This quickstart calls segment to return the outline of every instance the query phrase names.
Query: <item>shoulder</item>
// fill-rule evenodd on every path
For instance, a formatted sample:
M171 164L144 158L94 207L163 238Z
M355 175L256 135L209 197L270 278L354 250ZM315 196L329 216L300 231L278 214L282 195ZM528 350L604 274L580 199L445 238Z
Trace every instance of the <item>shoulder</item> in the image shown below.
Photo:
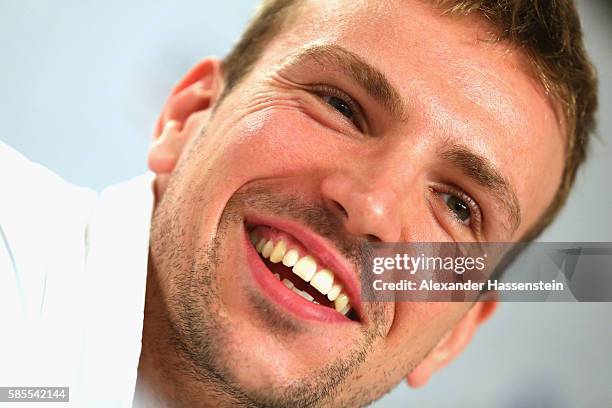
M67 182L44 166L32 162L14 149L0 141L0 191L2 191L2 200L0 200L0 221L4 222L9 218L32 210L36 210L29 213L27 218L34 220L39 212L47 214L54 212L62 214L92 204L96 199L96 193L90 189L76 186Z
M72 185L43 166L32 162L9 146L0 141L0 246L0 298L19 300L21 310L28 315L41 309L45 291L45 282L51 283L57 278L69 280L71 275L80 274L84 266L86 246L86 230L97 200L97 194L93 190Z

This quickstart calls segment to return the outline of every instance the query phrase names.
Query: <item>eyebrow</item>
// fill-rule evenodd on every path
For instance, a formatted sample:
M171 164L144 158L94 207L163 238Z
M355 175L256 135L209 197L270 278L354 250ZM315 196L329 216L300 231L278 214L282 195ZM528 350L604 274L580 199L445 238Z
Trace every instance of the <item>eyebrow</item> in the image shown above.
M285 65L288 66L296 66L311 61L317 62L324 70L331 65L340 68L345 75L359 86L373 98L378 102L396 119L401 120L404 116L405 108L399 92L389 81L381 71L356 54L338 45L328 44L324 45L320 44L307 46L298 50L295 54L293 54Z
M515 191L509 182L495 167L489 159L476 153L466 146L459 144L452 144L444 147L441 153L442 157L458 168L467 176L494 195L501 204L507 214L509 229L512 234L517 229L521 222L521 215L520 206Z

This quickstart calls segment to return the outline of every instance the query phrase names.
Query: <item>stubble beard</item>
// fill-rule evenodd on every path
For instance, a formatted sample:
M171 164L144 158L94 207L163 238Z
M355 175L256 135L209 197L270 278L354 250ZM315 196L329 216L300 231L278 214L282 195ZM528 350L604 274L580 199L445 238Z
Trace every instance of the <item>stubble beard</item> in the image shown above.
M162 200L156 211L152 225L152 249L156 251L154 264L159 266L158 276L171 277L174 287L173 292L167 291L164 340L184 364L165 368L183 371L176 378L189 378L190 390L208 390L203 394L217 396L217 401L198 401L206 406L271 407L306 407L329 406L348 377L363 364L373 349L372 345L381 334L384 323L382 310L372 310L373 324L363 331L361 343L352 345L353 350L347 358L337 358L306 377L296 378L289 384L263 387L255 391L245 389L235 379L230 362L226 352L228 339L234 338L231 325L219 315L219 289L216 277L222 263L223 245L231 231L239 227L243 208L260 208L276 211L300 220L324 236L336 241L341 235L339 220L323 207L303 205L297 197L276 197L261 188L248 188L236 192L229 200L221 216L213 238L203 247L186 248L186 242L199 242L188 238L180 223L180 208L186 208L185 203ZM266 306L268 300L255 295L250 298L255 313L270 331L270 335L287 335L301 327L287 323L291 320ZM365 405L373 399L368 390L352 389L350 398L352 406ZM346 240L337 244L348 257L356 258L359 244Z

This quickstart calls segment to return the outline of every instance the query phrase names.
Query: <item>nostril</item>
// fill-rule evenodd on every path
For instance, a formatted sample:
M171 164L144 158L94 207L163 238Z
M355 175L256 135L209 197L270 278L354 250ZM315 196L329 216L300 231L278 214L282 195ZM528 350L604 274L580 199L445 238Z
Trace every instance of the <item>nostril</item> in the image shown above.
M338 202L334 200L332 200L332 204L335 209L340 213L341 213L344 218L348 218L348 213L346 209Z
M370 234L366 234L365 237L368 242L372 242L376 243L378 242L382 242L382 240L378 237L374 235Z
M342 204L335 200L329 200L330 206L342 216L345 220L349 220L349 216L348 212ZM373 234L365 234L364 236L367 241L370 242L376 243L378 242L382 242L382 239L381 239L377 236Z

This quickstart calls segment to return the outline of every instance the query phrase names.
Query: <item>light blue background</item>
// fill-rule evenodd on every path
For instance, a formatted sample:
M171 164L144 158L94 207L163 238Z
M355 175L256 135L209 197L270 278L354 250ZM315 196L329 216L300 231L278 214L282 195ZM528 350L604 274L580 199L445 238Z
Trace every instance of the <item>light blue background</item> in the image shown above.
M250 16L256 2L242 0L208 1L184 0L179 2L145 1L4 1L0 5L0 138L32 159L47 166L71 182L99 189L145 171L146 151L155 119L166 96L174 83L201 57L212 54L222 57L236 39ZM401 385L374 406L379 407L601 407L612 406L612 304L503 304L494 319L479 332L468 350L424 388L415 391ZM579 175L575 191L558 221L541 239L549 241L612 241L612 150L610 134L612 127L612 91L611 10L605 1L583 0L579 2L588 45L601 77L600 139L594 141L590 161Z

